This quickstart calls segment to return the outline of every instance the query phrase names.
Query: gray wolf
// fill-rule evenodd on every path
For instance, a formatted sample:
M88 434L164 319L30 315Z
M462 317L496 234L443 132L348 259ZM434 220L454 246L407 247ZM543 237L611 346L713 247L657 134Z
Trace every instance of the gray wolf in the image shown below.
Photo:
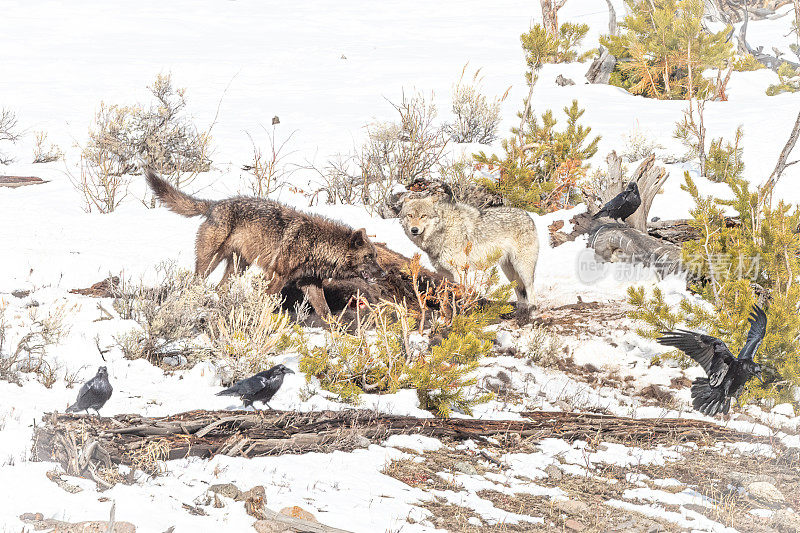
M409 238L428 255L437 272L451 280L458 282L464 265L484 262L496 253L500 253L499 265L506 277L515 284L518 309L526 311L532 306L534 277L539 250L538 236L534 222L526 212L520 209L501 207L488 208L480 210L466 204L455 202L450 195L441 193L423 194L411 192L405 196L400 213L401 224ZM465 252L469 248L469 255Z
M253 376L237 382L232 386L217 393L216 396L239 396L246 407L252 405L256 401L260 401L269 407L268 403L281 387L286 374L295 374L292 370L279 363L266 371L260 372Z
M384 277L385 273L378 263L376 249L363 228L356 230L344 224L319 216L305 213L275 201L252 197L235 197L217 201L201 200L185 194L150 170L146 170L146 179L157 198L171 210L186 217L201 216L205 218L199 227L196 239L196 253L195 274L205 278L223 261L227 261L221 285L235 272L241 272L250 265L258 265L270 281L269 291L276 294L291 282L302 290L315 312L324 319L331 314L322 289L323 280L361 278L369 283Z
M99 409L103 407L108 400L112 396L113 389L108 379L108 374L106 366L101 366L94 377L84 384L80 389L75 403L67 408L66 412L88 411L89 408L94 409L99 415Z
M763 383L761 366L752 360L766 334L767 316L759 306L754 305L749 318L750 328L744 345L735 359L724 341L711 336L685 330L680 330L665 332L657 341L661 344L679 349L701 365L708 377L698 377L691 386L691 394L694 409L712 417L719 413L728 414L732 397L738 399L746 384L752 377L756 377Z

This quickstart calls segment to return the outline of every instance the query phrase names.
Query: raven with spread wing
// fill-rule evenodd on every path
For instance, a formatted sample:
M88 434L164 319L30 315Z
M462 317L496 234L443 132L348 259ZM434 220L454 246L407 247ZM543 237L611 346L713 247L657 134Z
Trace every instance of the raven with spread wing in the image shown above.
M635 182L630 182L624 191L617 195L602 207L592 218L595 219L605 216L617 220L625 220L635 212L641 204L641 199L638 186Z
M94 409L99 415L99 411L112 395L113 389L108 379L108 374L106 366L101 366L98 370L95 376L83 385L80 389L75 403L67 408L66 412L88 411L89 408Z
M237 382L229 388L219 392L216 396L239 396L246 407L252 405L256 401L261 401L271 409L268 403L280 388L283 382L285 374L295 374L292 370L280 364L265 371L258 373L251 377Z
M763 310L755 304L749 318L750 327L746 342L735 358L724 342L715 337L685 330L666 332L657 340L660 344L679 349L701 365L708 377L699 377L693 383L691 389L692 402L695 409L711 417L721 412L727 414L730 408L731 398L738 398L747 382L754 376L763 382L761 374L761 366L753 361L753 357L757 351L766 333L767 317Z

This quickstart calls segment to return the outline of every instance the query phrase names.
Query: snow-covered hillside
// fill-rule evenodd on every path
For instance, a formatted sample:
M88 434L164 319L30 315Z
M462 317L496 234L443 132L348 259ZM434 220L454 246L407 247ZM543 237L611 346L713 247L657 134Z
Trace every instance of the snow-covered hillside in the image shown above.
M125 360L116 339L137 325L114 314L110 300L70 294L112 275L155 285L164 260L192 270L197 221L143 205L144 179L136 176L124 203L112 214L85 213L69 177L77 175L81 149L100 102L124 104L149 100L148 86L158 73L171 73L175 85L187 88L188 111L202 128L212 125L213 169L192 182L189 191L211 199L247 192L241 167L253 157L251 140L266 143L273 115L281 118L274 135L292 151L285 162L303 167L291 174L292 184L306 190L317 175L307 168L362 144L368 123L397 118L391 103L415 89L431 95L443 120L450 119L450 93L465 64L482 70L484 93L497 96L511 88L502 108L501 138L513 125L527 89L519 36L542 17L535 1L323 2L144 0L129 5L89 0L68 3L15 0L1 9L0 107L14 111L22 137L17 143L0 142L0 150L15 160L0 167L0 175L41 177L46 184L0 189L0 305L7 328L5 347L15 345L37 319L62 314L65 336L47 351L57 379L48 389L28 374L20 384L0 382L0 531L32 530L18 517L27 512L70 522L107 519L113 503L117 521L131 522L141 531L249 531L254 520L239 502L221 496L218 508L206 492L212 484L233 483L243 490L262 484L270 509L299 505L324 524L355 532L431 532L458 524L479 531L528 531L535 527L602 530L605 519L619 531L664 530L733 531L766 526L800 503L796 492L780 507L755 502L749 514L698 491L685 465L708 457L694 445L631 447L610 443L546 439L517 453L497 454L497 464L478 454L493 442L444 443L427 437L398 437L351 452L315 453L252 459L218 456L210 460L184 459L164 463L165 473L101 491L85 479L63 477L81 490L71 494L47 477L59 465L31 461L32 436L44 413L63 410L72 403L78 386L106 364L115 393L101 413L160 416L198 409L238 409L238 402L215 395L222 382L212 362L167 373L144 360ZM712 420L690 410L688 386L676 385L669 406L639 393L651 385L667 388L702 374L702 369L650 365L651 358L664 350L633 332L636 325L626 317L625 290L632 285L660 285L670 302L689 295L681 278L660 279L647 269L632 277L622 266L607 266L603 279L584 284L575 269L586 256L585 239L551 248L547 226L585 209L580 205L572 211L534 217L542 246L537 271L535 298L544 321L568 303L598 302L600 320L586 314L567 326L554 318L552 330L573 362L566 367L547 366L509 355L509 348L525 352L539 329L498 324L498 353L484 360L478 372L483 384L502 381L511 394L476 407L476 418L519 419L525 410L576 410L642 418L681 417ZM559 110L576 98L586 111L581 121L602 137L591 167L603 168L607 152L623 149L629 135L643 134L675 155L684 150L671 135L687 104L646 99L612 86L583 84L588 63L544 65L534 95L534 111ZM726 102L709 102L705 121L710 135L730 137L741 123L747 177L758 184L768 177L800 108L797 94L764 95L778 75L767 70L732 73ZM798 454L800 418L785 403L768 412L750 405L720 424L742 432L774 437L776 447L719 443L713 453L748 472L757 469L759 457L774 457L778 449ZM418 252L395 219L382 219L357 206L310 204L307 197L285 186L274 198L361 228L406 256ZM288 377L271 407L302 411L349 408L299 373ZM671 175L650 214L663 218L685 218L691 205L681 187L683 171L697 172L692 163L665 164ZM604 2L568 0L558 19L590 24L583 48L593 48L608 25ZM783 6L775 20L750 21L748 40L788 51L792 6ZM413 390L390 395L363 395L362 406L380 412L427 417ZM38 130L65 152L64 160L43 164L30 163ZM800 165L788 168L775 193L794 204L800 201ZM407 464L426 464L435 473L429 486L403 477ZM600 492L597 486L612 487L591 506L574 495ZM463 522L436 522L455 509L464 510ZM299 355L291 352L278 360L297 371ZM452 146L453 151L500 150L499 141L490 147ZM577 84L563 88L554 82L560 73ZM784 481L776 466L766 474ZM612 0L621 19L624 3ZM701 179L700 185L709 191L716 185Z

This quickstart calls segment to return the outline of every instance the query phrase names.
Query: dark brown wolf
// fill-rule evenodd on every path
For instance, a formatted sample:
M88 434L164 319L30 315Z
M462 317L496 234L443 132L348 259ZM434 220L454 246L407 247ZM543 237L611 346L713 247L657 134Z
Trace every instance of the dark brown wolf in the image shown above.
M150 170L146 170L146 178L156 197L172 211L187 217L204 216L196 237L196 275L205 278L223 262L227 261L221 284L225 283L231 274L242 271L250 265L258 265L271 281L269 291L278 294L290 281L302 290L315 312L323 318L331 314L323 292L323 280L361 278L370 284L386 275L378 263L376 249L363 228L356 230L346 225L320 216L304 213L275 201L251 197L236 197L215 201L197 199L182 192Z

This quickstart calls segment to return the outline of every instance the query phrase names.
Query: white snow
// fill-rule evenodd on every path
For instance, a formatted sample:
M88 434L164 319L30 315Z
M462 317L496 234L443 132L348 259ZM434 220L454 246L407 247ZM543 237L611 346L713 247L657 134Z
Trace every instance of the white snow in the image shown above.
M0 189L0 302L9 326L5 346L14 346L35 320L63 311L68 334L48 352L47 359L58 371L51 389L26 376L21 386L0 380L0 486L12 487L0 501L1 531L20 531L22 512L42 512L45 517L71 521L104 519L115 503L117 520L130 520L142 531L246 531L253 522L241 503L224 499L221 509L205 503L210 484L232 482L244 490L263 484L269 508L300 505L321 522L355 532L436 530L422 503L437 496L475 511L470 523L541 523L543 518L507 513L476 494L483 489L563 499L564 491L537 484L551 464L567 474L599 476L597 465L616 465L631 470L630 482L648 483L636 467L677 461L685 449L628 447L618 444L542 439L536 453L507 453L500 459L506 470L481 476L442 473L462 491L422 491L381 473L391 461L441 449L440 440L419 436L395 436L363 450L248 459L220 456L163 463L164 474L152 479L140 473L133 485L118 484L102 493L86 480L65 478L84 490L69 495L45 476L58 465L31 461L32 430L46 412L63 411L75 398L77 387L68 387L66 376L75 374L78 387L102 364L108 367L115 393L102 412L104 416L126 413L159 416L191 410L240 408L236 400L215 396L221 380L211 362L168 374L144 361L124 359L115 339L138 325L122 319L102 320L98 304L112 313L112 302L69 294L70 289L87 287L111 274L136 282L156 283L161 261L192 269L197 221L142 205L143 179L135 177L128 197L114 214L85 213L68 176L77 176L80 151L99 103L126 104L150 101L146 87L158 73L170 72L177 87L187 87L188 110L202 128L212 124L214 170L191 183L190 192L213 199L246 192L241 167L253 155L249 135L262 144L272 117L278 114L277 141L289 139L292 184L306 192L314 188L315 173L304 168L361 145L367 123L395 119L392 103L417 89L431 96L444 119L449 119L449 94L464 65L481 70L484 91L491 96L508 92L499 133L505 137L527 92L519 36L541 17L535 2L510 0L499 5L474 0L321 2L144 0L126 6L96 0L66 3L14 0L3 7L0 107L15 111L23 137L16 145L0 141L0 150L16 160L0 169L1 175L40 176L45 185ZM586 112L581 121L602 137L592 168L604 168L605 155L636 131L663 146L665 155L684 152L671 135L686 102L647 100L615 87L583 84L587 64L544 65L532 100L536 114L550 108L563 124L562 108L577 99ZM548 226L586 209L581 204L570 211L534 217L542 246L536 281L536 303L544 310L577 301L622 302L630 285L659 285L670 304L688 296L682 278L659 279L651 270L596 262L582 239L550 249ZM497 399L474 409L478 418L519 419L523 410L599 410L623 416L708 418L689 410L689 390L676 391L679 411L652 406L618 388L592 386L564 373L505 356L487 358L478 373L483 378L505 368L523 399L518 405ZM732 73L727 100L706 105L708 136L730 138L738 125L743 125L745 170L755 186L769 175L800 107L797 95L766 96L763 91L778 78L770 70ZM632 376L638 389L650 384L666 385L684 372L674 367L648 367L659 345L615 329L607 337L563 339L575 362ZM715 505L689 487L677 493L640 486L609 505L672 521L681 527L705 531L733 531L684 505ZM376 239L409 256L417 251L395 220L373 217L359 206L310 205L307 197L286 187L274 198L367 229ZM786 446L800 447L799 418L789 403L767 412L748 410L752 420L716 421L737 430L775 437ZM651 217L686 217L692 204L680 185L687 170L706 195L721 188L699 177L693 163L666 164L671 176L654 202ZM348 408L299 374L289 377L270 405L276 409L311 410ZM586 50L608 26L605 6L588 0L569 0L558 20L589 23ZM749 22L748 41L788 52L791 17ZM363 395L362 407L386 413L432 417L419 407L414 390L388 395ZM65 161L39 165L30 164L37 130L65 151ZM791 166L775 190L778 197L797 203L800 166ZM720 453L775 455L770 446L735 442L719 447ZM499 332L500 345L526 349L526 333ZM674 479L653 479L653 485L665 489L682 486ZM289 353L277 360L297 371L298 355ZM183 504L202 506L207 516L188 514ZM554 83L560 73L577 83L563 88ZM620 19L625 11L622 0L612 0ZM475 450L482 445L469 441L458 449ZM702 372L693 368L685 373L691 379ZM485 150L500 151L499 141Z

